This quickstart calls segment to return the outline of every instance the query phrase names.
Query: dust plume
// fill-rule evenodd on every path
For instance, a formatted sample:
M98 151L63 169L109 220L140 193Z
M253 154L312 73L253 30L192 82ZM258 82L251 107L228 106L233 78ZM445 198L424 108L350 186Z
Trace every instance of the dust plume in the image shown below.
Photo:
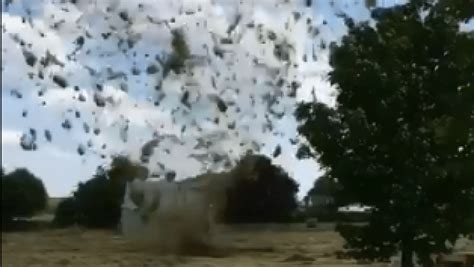
M180 181L174 181L169 179L153 180L135 180L127 184L122 214L122 231L125 237L153 249L160 253L167 253L193 255L216 255L228 250L222 237L217 236L216 225L221 219L226 206L226 193L235 183L239 179L250 176L254 162L252 157L247 157L241 165L229 172L217 173L207 173Z

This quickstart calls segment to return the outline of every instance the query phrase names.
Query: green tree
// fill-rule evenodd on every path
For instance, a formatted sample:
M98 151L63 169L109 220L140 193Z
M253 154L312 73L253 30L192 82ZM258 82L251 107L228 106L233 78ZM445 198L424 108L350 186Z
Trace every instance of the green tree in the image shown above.
M22 218L26 217L30 217L36 214L36 213L45 209L47 202L47 193L42 181L34 175L24 168L19 168L8 174L2 176L2 226L7 226L11 224L14 218L18 217Z
M337 103L334 108L318 103L301 103L295 115L300 122L299 131L309 142L312 148L301 146L298 156L303 157L315 157L332 177L337 177L342 187L338 200L342 203L358 202L374 207L368 225L358 228L340 227L339 231L346 240L350 252L358 258L375 259L385 259L398 251L402 251L402 267L413 266L412 255L416 254L424 266L432 266L430 254L449 251L445 241L455 242L459 235L469 232L468 217L474 210L474 34L460 31L458 23L473 18L473 1L427 1L415 0L406 4L385 9L375 8L371 15L376 21L374 27L368 23L356 23L345 17L348 33L339 45L332 45L330 59L331 66L330 81L338 90Z
M60 226L65 226L76 223L89 227L98 228L108 228L115 227L119 222L126 183L134 178L145 179L148 175L148 171L146 167L132 161L126 156L120 155L114 157L109 168L103 172L99 171L89 180L83 183L79 183L77 190L73 193L73 197L62 202L55 215L55 222Z
M78 216L76 204L75 199L71 197L70 197L61 201L56 208L54 217L53 224L60 227L64 227L72 225L77 222L78 222L77 216Z
M282 222L289 221L297 207L296 194L298 191L298 184L280 167L273 165L270 159L264 156L256 156L252 155L246 157L256 157L256 163L251 171L252 177L243 177L237 180L236 184L227 192L227 206L225 212L225 218L227 222L238 223L277 222ZM246 164L247 160L243 159L240 164ZM238 165L236 168L242 167Z
M76 219L77 218L79 224L89 227L96 228L107 228L114 227L118 222L120 215L120 205L118 204L121 200L113 198L116 196L110 182L105 173L97 174L91 179L84 183L80 183L76 192L74 192L73 196L77 209Z
M318 178L314 183L313 188L311 188L307 195L307 202L311 201L311 206L307 207L306 215L312 216L316 216L320 220L327 221L331 221L336 219L337 210L337 206L335 201L336 195L340 190L340 186L335 179L326 174Z
M313 186L308 193L308 195L312 195L314 194L331 197L334 197L340 189L340 185L338 184L337 180L326 174L316 179Z

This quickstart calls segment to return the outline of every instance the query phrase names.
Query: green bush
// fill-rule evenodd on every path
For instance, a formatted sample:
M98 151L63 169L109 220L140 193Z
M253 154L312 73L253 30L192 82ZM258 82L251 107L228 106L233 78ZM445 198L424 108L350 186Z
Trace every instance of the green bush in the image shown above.
M40 211L44 210L46 207L48 195L42 181L27 170L27 169L21 168L3 176L2 177L2 227L11 225L15 218L26 218L31 217Z

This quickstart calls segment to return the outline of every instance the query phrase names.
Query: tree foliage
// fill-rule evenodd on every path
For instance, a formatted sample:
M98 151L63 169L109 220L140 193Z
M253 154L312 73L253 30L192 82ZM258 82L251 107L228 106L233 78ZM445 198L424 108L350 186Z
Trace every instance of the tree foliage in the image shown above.
M64 227L72 225L78 221L77 214L76 202L75 202L74 198L70 197L61 201L56 208L53 223L55 226Z
M2 174L2 226L12 223L13 219L18 217L21 218L30 217L36 214L36 213L45 209L47 202L47 193L42 181L26 169L22 168L19 168L10 173L6 174L7 175Z
M315 180L313 187L308 191L308 195L319 195L331 197L334 197L340 189L340 185L338 184L337 180L333 178L326 174L322 176Z
M60 226L65 226L76 223L89 227L98 228L108 228L115 227L119 221L126 182L135 178L140 178L145 179L148 175L148 170L144 167L132 161L128 158L120 155L113 158L112 162L108 170L104 172L97 172L94 177L84 183L79 183L77 190L73 193L73 197L65 200L59 205L55 217L55 222Z
M237 223L277 222L284 222L290 220L293 213L297 209L296 194L298 191L298 184L280 167L273 165L270 159L264 156L256 156L252 155L249 157L256 157L257 161L254 168L251 172L254 177L247 177L237 180L236 184L227 193L228 200L225 215L226 222ZM241 164L248 161L242 159Z
M431 264L430 253L448 251L444 241L453 241L460 235L468 231L467 215L474 213L474 34L460 31L458 24L473 17L474 3L470 1L426 1L416 0L406 4L384 9L379 8L373 9L372 16L376 21L375 27L365 23L357 23L347 18L348 33L339 45L332 45L330 63L333 68L329 79L338 89L337 103L334 109L321 103L301 103L295 115L300 122L299 132L306 137L313 149L302 147L299 151L299 156L316 157L332 177L337 177L342 186L338 200L342 203L360 202L375 208L367 226L355 229L339 228L353 254L359 258L384 259L398 250L402 250L402 266L412 266L411 256L414 252L426 266Z
M340 186L337 182L337 180L333 178L328 175L323 175L317 179L314 183L313 187L309 190L307 196L305 197L305 201L311 201L311 205L307 206L306 212L307 216L316 217L321 221L333 221L336 219L337 211L337 205L335 201L336 195L340 190Z
M117 223L119 219L121 210L120 209L121 199L118 199L120 189L112 185L112 183L104 173L102 174L97 174L91 179L84 183L80 183L77 190L73 195L73 196L77 210L77 219L79 224L89 227L106 228L114 227Z

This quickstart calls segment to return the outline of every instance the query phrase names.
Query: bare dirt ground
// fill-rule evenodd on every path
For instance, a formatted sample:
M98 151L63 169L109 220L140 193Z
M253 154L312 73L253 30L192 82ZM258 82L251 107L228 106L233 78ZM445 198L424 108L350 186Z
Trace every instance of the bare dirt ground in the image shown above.
M334 252L342 248L343 241L339 235L330 229L313 230L302 227L298 230L292 229L236 229L222 226L218 231L218 236L221 244L225 244L225 249L221 248L220 252L205 256L163 255L151 248L147 249L141 246L125 240L115 233L106 231L71 229L55 230L47 230L17 233L2 233L2 267L24 266L79 266L83 267L148 266L197 266L216 267L239 266L245 267L256 266L355 266L364 266L357 263L353 260L342 260L335 257ZM365 266L388 266L388 264L380 263Z

